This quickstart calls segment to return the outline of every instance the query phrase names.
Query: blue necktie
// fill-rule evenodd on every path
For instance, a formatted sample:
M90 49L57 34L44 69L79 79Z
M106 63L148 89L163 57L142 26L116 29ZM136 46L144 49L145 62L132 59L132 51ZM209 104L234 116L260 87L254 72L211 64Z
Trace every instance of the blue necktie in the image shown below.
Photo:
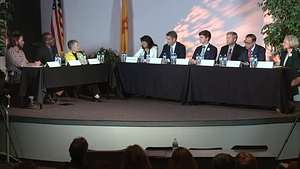
M173 46L170 47L170 53L171 51L170 55L174 54L173 53Z

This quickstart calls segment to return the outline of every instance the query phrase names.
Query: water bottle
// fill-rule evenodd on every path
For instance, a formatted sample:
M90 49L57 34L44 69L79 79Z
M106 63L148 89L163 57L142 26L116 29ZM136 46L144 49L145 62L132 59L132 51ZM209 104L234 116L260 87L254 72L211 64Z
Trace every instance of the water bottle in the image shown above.
M97 58L100 63L101 57L100 52L97 53Z
M87 61L86 54L87 53L83 52L82 60L82 64L85 65L87 64Z
M178 54L174 53L174 64L178 63L177 62L177 55Z
M200 57L199 53L197 53L196 58L196 65L200 65L201 61L201 57Z
M139 59L139 63L144 63L144 56L145 55L141 54Z
M102 52L100 58L100 63L104 63L105 61L105 57L104 52Z
M78 56L78 59L81 64L83 64L82 57L83 56Z
M222 68L223 66L223 57L221 53L219 56L219 63Z
M250 68L254 68L255 64L254 66L254 59L253 55L251 55L250 60Z
M200 56L201 60L204 60L204 54L201 54Z
M226 54L224 54L223 59L223 67L226 67L227 63L227 61L228 59Z
M150 55L148 53L146 56L146 63L150 63Z
M124 52L122 50L121 57L121 62L124 62Z
M172 146L173 150L173 151L178 148L179 144L178 146L178 142L176 138L173 140Z
M56 54L55 57L55 61L59 63L61 66L61 58L59 54Z
M86 55L84 55L83 58L83 64L86 65L87 63Z
M127 56L127 52L125 50L124 55L124 62L126 62Z
M165 52L163 55L162 64L167 64L168 60L167 62L167 57Z
M254 55L254 67L256 68L258 63L258 59L257 55Z

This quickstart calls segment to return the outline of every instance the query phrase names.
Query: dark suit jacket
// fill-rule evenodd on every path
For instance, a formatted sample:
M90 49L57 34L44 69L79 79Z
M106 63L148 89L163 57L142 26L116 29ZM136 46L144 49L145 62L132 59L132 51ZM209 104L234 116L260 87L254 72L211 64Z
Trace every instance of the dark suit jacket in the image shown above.
M300 55L298 51L294 49L293 50L291 53L293 55L287 59L289 60L286 61L285 67L289 67L297 69L298 69L300 65L299 61L300 63ZM287 50L286 50L282 52L280 56L280 61L281 59L280 66L283 66L284 61L286 57L289 57L285 55L287 55Z
M253 57L255 55L257 55L258 59L258 61L265 61L265 55L266 51L264 47L261 46L256 44L253 52L252 53ZM249 62L248 53L248 49L246 49L242 51L240 55L237 59L238 60L244 62Z
M243 47L238 44L235 44L235 45L232 52L231 59L231 60L235 60L239 57L241 53L244 49ZM220 55L224 56L225 54L228 55L228 53L229 45L226 45L222 47L220 53Z
M182 44L180 42L176 42L175 51L173 52L177 54L177 58L181 58L185 59L186 57L186 47ZM168 59L170 59L170 46L166 44L163 47L163 49L160 55L160 58L162 58L165 52L166 54Z
M206 50L204 57L204 59L213 60L215 60L217 56L217 48L214 46L210 44L209 44ZM200 56L202 49L202 45L200 46L198 46L195 51L192 58L195 59L196 59L197 54L199 54Z
M53 54L53 59L51 58L51 54L49 48L45 45L43 44L41 45L36 48L35 55L35 61L41 61L42 64L45 64L50 61L54 61L54 58L56 54L58 54L57 48L54 45L53 48L52 52Z

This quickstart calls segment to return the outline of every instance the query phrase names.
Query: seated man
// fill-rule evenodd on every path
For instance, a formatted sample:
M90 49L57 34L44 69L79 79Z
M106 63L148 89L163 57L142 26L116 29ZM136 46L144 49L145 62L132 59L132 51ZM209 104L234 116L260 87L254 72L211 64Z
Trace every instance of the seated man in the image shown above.
M250 59L252 54L254 56L256 55L258 59L258 61L265 61L266 59L265 55L266 51L264 47L261 46L256 44L256 36L253 34L248 34L245 39L244 41L246 49L242 51L240 55L237 60L241 61L243 63L241 64L245 66L249 65Z
M41 39L41 43L36 50L35 55L35 60L40 62L45 65L46 63L50 61L54 61L55 59L55 55L59 53L58 52L56 46L54 46L54 42L55 40L53 36L49 33L45 32L47 33L43 33Z
M42 63L38 61L34 63L29 63L25 56L25 54L22 49L25 43L22 35L20 34L14 34L10 37L10 41L9 45L11 46L7 51L5 56L6 66L9 75L9 79L10 83L20 83L21 81L22 67L27 66L38 66ZM33 108L34 106L33 102L35 89L33 84L30 85L29 93L27 93L28 99L27 101L26 99L27 104L27 108Z
M25 54L22 49L25 43L22 35L20 34L13 34L10 38L10 44L9 42L10 47L7 51L5 56L6 66L8 72L10 77L10 81L13 82L20 82L20 79L22 71L22 67L27 66L39 66L41 63L38 61L34 63L29 63L27 59L26 58Z
M227 60L235 60L239 57L241 52L243 49L243 47L236 43L238 38L238 36L236 32L228 32L226 35L226 45L221 48L220 55L224 56L225 55L227 56Z
M79 42L76 40L69 40L67 44L70 51L69 52L65 54L65 59L66 63L73 60L78 60L78 57L83 55L79 50ZM93 95L93 97L94 101L101 102L102 102L99 88L97 84L88 84L90 85L86 85L86 86L88 90L89 94Z
M170 56L175 53L177 54L177 58L180 58L185 59L186 55L186 47L182 44L179 42L177 42L177 33L174 31L169 31L166 35L166 39L167 45L166 43L163 47L163 49L160 55L160 58L163 58L163 55L166 54L168 60L169 58L170 60Z
M40 62L45 65L47 62L54 61L55 59L55 55L59 54L58 53L56 46L54 44L55 40L53 36L50 33L46 32L41 35L41 42L37 47L36 51L35 52L35 60ZM61 95L62 95L63 91L59 91L58 89L49 89L48 92L49 99L50 99L52 103L54 103L58 102Z
M217 54L217 48L209 43L209 42L211 38L211 34L208 30L204 30L199 33L199 41L202 45L197 47L190 62L192 63L190 64L195 64L196 62L196 56L199 55L204 55L204 59L211 60L216 60Z

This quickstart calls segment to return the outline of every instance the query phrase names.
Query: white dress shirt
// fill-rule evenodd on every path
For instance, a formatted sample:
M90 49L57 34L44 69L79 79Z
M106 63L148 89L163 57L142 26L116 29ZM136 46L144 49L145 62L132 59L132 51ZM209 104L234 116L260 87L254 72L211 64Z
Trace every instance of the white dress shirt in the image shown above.
M157 58L158 54L157 56L158 52L158 47L157 46L153 46L150 50L150 58ZM140 57L141 55L144 56L145 55L145 51L141 46L140 49L138 51L133 57Z

